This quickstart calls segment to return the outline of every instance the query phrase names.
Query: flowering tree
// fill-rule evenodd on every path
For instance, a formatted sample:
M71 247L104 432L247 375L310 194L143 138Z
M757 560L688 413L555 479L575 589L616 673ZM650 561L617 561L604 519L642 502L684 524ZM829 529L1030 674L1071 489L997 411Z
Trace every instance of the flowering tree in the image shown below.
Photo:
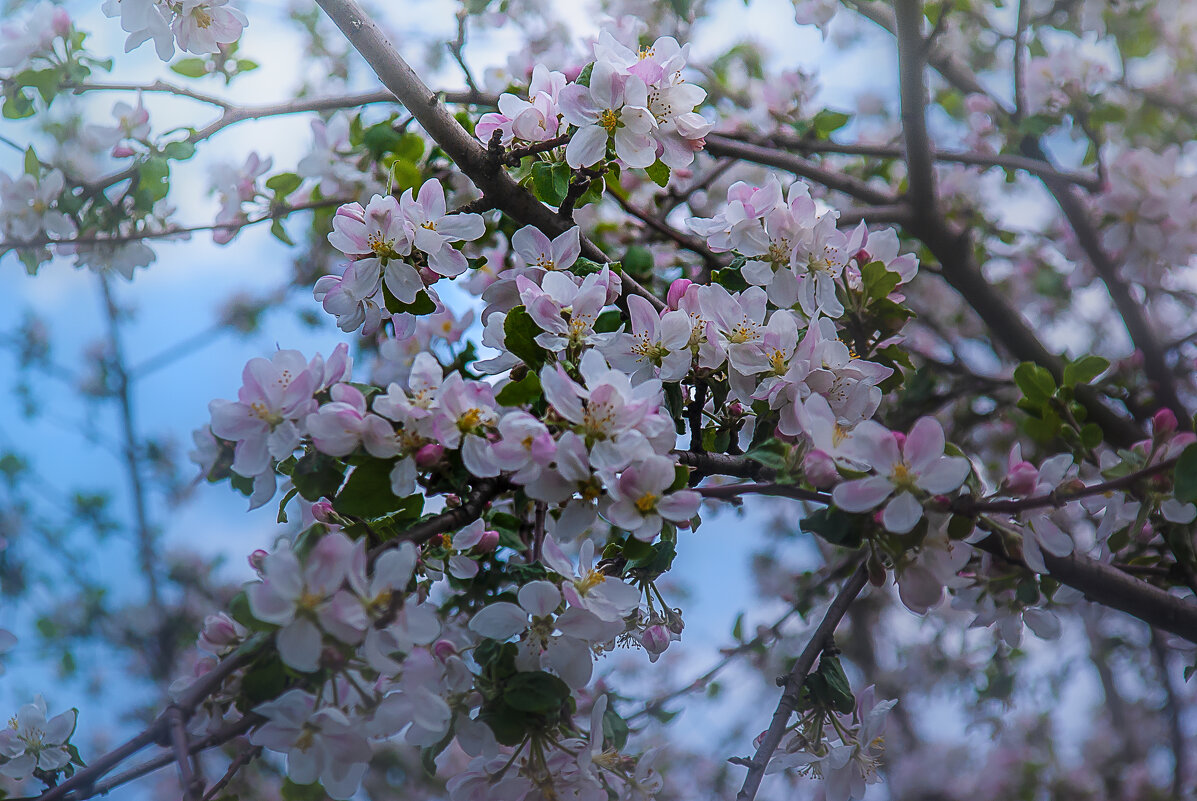
M813 76L775 71L747 44L700 64L689 47L715 12L703 2L607 3L612 19L588 39L554 26L541 3L466 0L449 49L465 77L464 91L431 90L357 0L322 0L293 14L330 77L274 104L241 106L205 88L253 72L247 14L223 0L108 0L102 9L133 51L147 42L184 82L103 83L111 66L64 9L42 2L0 31L4 118L48 121L28 146L17 174L0 174L0 245L32 273L60 255L98 274L111 330L98 395L118 405L153 630L127 641L159 684L194 664L140 733L108 752L86 753L72 741L89 723L36 697L0 733L0 770L23 796L83 801L173 764L182 798L317 797L582 798L790 797L792 781L832 799L862 798L884 772L909 797L1041 797L1067 786L1079 797L1178 797L1194 784L1187 680L1197 639L1197 439L1191 431L1195 227L1190 114L1197 17L1188 3L797 0L796 20L843 40L862 36L898 70L898 105L863 98L855 115L812 106ZM228 248L257 223L294 248L285 220L311 213L295 282L346 338L324 357L283 347L246 363L236 400L214 399L192 455L204 476L302 523L249 561L259 577L233 592L162 569L143 492L152 455L136 429L112 273L136 283L162 244L204 230ZM925 767L916 698L968 687L970 714L985 720L1034 666L1021 645L1024 625L1040 640L1083 631L1115 729L1071 766L1052 757L1046 716L1000 727L1011 740L965 781ZM749 634L738 620L723 661L685 685L653 666L681 669L685 606L670 568L686 549L738 550L722 509L748 507L746 496L771 496L754 514L774 516L780 542L818 557L797 574L776 557L757 564L760 594L783 614ZM210 176L221 207L211 224L179 223L172 174L220 131L252 118L310 114L313 147L289 172L257 153ZM745 705L717 762L690 744L661 745L681 701L732 669L776 710ZM524 32L527 48L480 84L467 66L467 32L491 26ZM144 100L171 94L220 112L209 124L156 131ZM125 95L103 125L58 110L101 91ZM351 94L348 43L382 87ZM1151 686L1139 701L1125 698L1110 654ZM177 644L179 628L203 614L198 657ZM31 328L22 361L46 366ZM280 295L225 320L243 327ZM881 763L887 714L898 728ZM0 461L13 486L23 466ZM1148 767L1158 745L1169 771ZM95 170L87 150L116 165Z

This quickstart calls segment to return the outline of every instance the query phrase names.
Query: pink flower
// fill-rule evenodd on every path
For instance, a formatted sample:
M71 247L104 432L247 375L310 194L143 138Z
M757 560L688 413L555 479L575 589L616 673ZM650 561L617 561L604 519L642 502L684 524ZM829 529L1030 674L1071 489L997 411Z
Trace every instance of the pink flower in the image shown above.
M876 475L843 483L833 490L833 503L845 511L858 513L872 510L894 495L883 511L881 521L888 531L901 534L909 532L922 516L922 507L918 495L923 493L938 494L951 492L963 483L970 469L968 459L944 456L945 440L942 428L934 418L924 417L916 422L901 446L894 433L874 421L864 421L854 429L853 448L857 457L876 471Z
M629 167L648 167L656 161L656 143L651 134L657 123L648 108L648 90L643 80L634 76L622 76L608 64L599 61L593 69L589 87L571 83L562 92L561 111L567 121L577 127L566 149L566 161L573 168L592 166L605 158L609 141L613 141L617 157Z
M653 455L627 467L619 477L614 486L610 487L612 500L602 508L602 515L613 524L626 529L639 539L651 542L660 532L663 520L682 522L690 520L697 511L702 497L692 490L669 491L675 480L675 463L666 456Z

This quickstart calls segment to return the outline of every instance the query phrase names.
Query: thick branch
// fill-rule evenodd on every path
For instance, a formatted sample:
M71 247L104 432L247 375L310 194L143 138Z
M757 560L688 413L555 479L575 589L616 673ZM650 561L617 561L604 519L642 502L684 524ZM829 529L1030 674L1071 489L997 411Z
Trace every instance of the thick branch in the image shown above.
M909 196L917 214L931 215L936 213L936 200L932 148L926 125L926 87L924 79L925 45L921 32L923 17L922 0L895 0L896 16L902 128L905 144L905 158L908 170Z
M806 647L785 679L783 693L770 725L755 754L743 785L737 796L737 801L752 801L755 797L767 766L783 737L797 704L802 686L814 663L834 633L836 627L868 580L868 571L862 562L832 602Z

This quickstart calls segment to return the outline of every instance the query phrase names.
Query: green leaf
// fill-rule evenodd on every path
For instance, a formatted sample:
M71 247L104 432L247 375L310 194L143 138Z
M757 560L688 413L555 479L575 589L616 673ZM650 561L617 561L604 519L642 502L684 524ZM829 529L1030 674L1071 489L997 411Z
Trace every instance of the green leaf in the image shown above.
M35 110L32 99L23 91L17 91L6 96L2 112L3 117L7 119L22 119L33 115Z
M281 524L288 522L288 517L285 510L287 503L296 495L298 491L296 488L292 487L284 496L280 502L278 509L277 522Z
M50 103L59 90L62 79L62 72L57 67L39 70L25 70L14 77L18 85L35 87L45 102Z
M1032 362L1023 362L1015 368L1013 375L1016 384L1027 399L1040 406L1055 394L1057 388L1054 379L1048 370Z
M282 218L278 218L273 221L270 228L270 232L276 239L289 246L294 246L294 243L287 233L283 224Z
M33 147L31 146L25 150L23 166L25 174L31 175L35 177L40 175L41 166Z
M1197 502L1197 444L1190 444L1181 454L1176 464L1174 476L1174 492L1176 499L1182 503Z
M1109 361L1099 356L1093 355L1087 355L1067 365L1064 369L1062 377L1064 386L1073 386L1079 384L1087 384L1091 382L1107 370L1110 365Z
M1103 441L1103 433L1102 429L1098 424L1092 423L1087 423L1080 429L1080 441L1086 448L1093 449L1097 448Z
M537 373L529 371L521 380L506 384L496 395L496 402L506 406L524 406L542 397L542 390L540 381Z
M865 291L865 298L866 304L870 299L879 300L886 298L897 286L901 279L900 275L895 272L888 271L884 263L880 261L873 261L865 265L861 270L862 284Z
M594 68L594 61L584 66L575 81L576 84L589 87L592 73Z
M608 333L617 331L624 322L622 312L617 309L608 309L600 314L594 325L594 330L598 333Z
M650 179L660 187L664 187L669 183L671 172L670 168L658 158L653 164L645 168L645 172Z
M403 135L393 129L390 122L380 122L366 129L363 134L362 142L367 148L374 159L380 159L384 153L391 152L402 143Z
M324 497L333 497L342 483L345 469L343 464L331 457L314 450L311 450L298 460L291 475L291 480L301 496L306 500L314 502Z
M603 739L608 742L617 750L622 750L626 744L630 731L627 722L615 711L613 704L609 703L602 720Z
M534 192L539 200L553 206L560 206L564 200L569 189L570 169L567 164L558 164L554 165L544 162L537 162L532 169L532 179Z
M635 277L651 275L654 266L654 259L651 251L646 247L639 245L633 245L628 248L622 261L624 270Z
M859 547L863 540L862 529L866 522L867 516L850 514L834 508L823 508L801 519L800 526L803 531L815 533L832 544L850 548Z
M761 464L779 471L787 470L787 461L790 451L790 447L779 440L772 438L751 448L745 453L745 457Z
M412 303L406 304L401 302L386 289L384 283L384 298L387 309L394 314L407 312L415 316L424 316L434 313L437 305L425 291L419 292Z
M162 152L165 157L175 160L186 160L191 158L196 152L196 148L194 144L189 141L180 141L170 142L162 148Z
M850 684L837 657L825 655L821 659L817 674L823 677L828 691L826 699L829 707L842 714L851 714L855 707L855 699L851 690Z
M204 59L197 57L189 57L181 59L170 66L170 69L177 74L192 78L196 78L203 77L208 72L206 63Z
M302 182L302 178L295 173L291 172L284 172L272 176L266 180L265 184L266 188L271 189L278 197L284 197L298 189Z
M406 502L394 495L391 489L390 473L393 467L393 461L373 459L354 468L338 493L333 503L333 509L342 514L371 519L388 515Z
M835 131L845 126L852 119L850 114L824 109L817 113L812 122L814 130L819 138L826 139Z
M558 710L570 693L569 687L559 678L543 671L517 673L507 681L502 697L505 704L516 710L538 714L547 714Z
M543 331L532 319L524 307L519 306L512 309L507 315L504 321L504 339L507 350L519 358L534 372L538 372L546 361L547 353L533 339Z
M424 155L425 143L422 137L412 132L404 132L394 146L393 151L397 158L416 164Z

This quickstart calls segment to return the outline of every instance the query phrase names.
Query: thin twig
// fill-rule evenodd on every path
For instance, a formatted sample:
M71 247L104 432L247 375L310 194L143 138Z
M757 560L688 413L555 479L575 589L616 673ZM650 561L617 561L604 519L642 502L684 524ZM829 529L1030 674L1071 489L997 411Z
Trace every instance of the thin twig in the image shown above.
M741 789L737 796L737 801L752 801L755 797L769 762L780 743L788 726L790 718L797 706L802 685L839 623L868 581L868 570L862 561L834 599L813 633L807 645L789 673L785 678L783 692L769 727L755 753Z

